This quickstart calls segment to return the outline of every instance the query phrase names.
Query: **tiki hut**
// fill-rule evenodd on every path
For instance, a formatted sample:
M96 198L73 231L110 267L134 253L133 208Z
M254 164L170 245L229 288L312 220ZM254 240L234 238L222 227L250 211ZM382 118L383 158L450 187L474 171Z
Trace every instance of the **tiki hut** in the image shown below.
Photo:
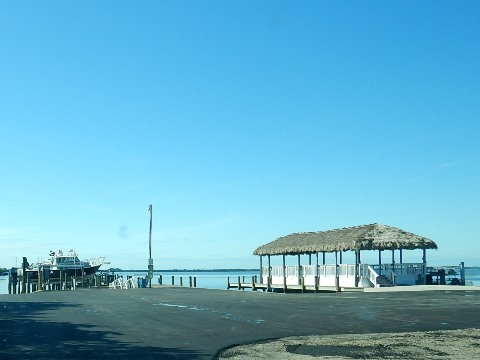
M418 276L425 278L426 266L426 249L437 249L436 243L430 239L390 226L375 223L373 224L324 231L295 233L281 237L256 249L253 254L259 256L261 273L268 279L272 278L272 268L270 262L270 256L283 256L283 266L273 270L281 275L284 287L287 283L289 272L295 272L299 282L306 272L311 271L318 278L319 271L318 254L323 252L323 271L326 279L328 270L334 268L336 279L336 286L339 287L339 279L343 273L345 277L342 281L347 281L357 287L362 278L366 278L369 271L372 275L370 277L376 285L386 273L394 284L410 284L419 283ZM414 250L423 249L422 262L404 264L402 258L402 250ZM378 264L361 264L360 253L366 250L378 250ZM342 252L353 251L355 255L355 265L342 264ZM288 254L298 256L298 265L293 269L286 266L285 258ZM389 249L392 253L392 261L382 265L382 253L382 252ZM335 253L335 265L325 265L325 253ZM301 265L300 255L309 254L309 268ZM317 254L316 267L311 266L311 254ZM263 268L262 261L263 256L268 257L268 266ZM395 250L399 250L400 257L398 265L395 260ZM317 286L318 279L314 282ZM341 265L339 269L338 259ZM353 274L348 280L349 274ZM352 277L356 279L352 283Z

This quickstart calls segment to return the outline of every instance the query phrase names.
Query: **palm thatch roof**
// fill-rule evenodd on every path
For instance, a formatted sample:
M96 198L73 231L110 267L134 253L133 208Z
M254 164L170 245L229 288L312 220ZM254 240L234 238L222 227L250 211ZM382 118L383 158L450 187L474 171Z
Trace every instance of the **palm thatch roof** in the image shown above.
M259 247L254 251L253 255L287 255L308 254L322 252L349 251L364 250L385 250L406 249L410 250L419 249L437 249L436 243L429 239L403 230L395 227L375 223L373 224L330 230L326 231L295 233L281 237L271 242Z

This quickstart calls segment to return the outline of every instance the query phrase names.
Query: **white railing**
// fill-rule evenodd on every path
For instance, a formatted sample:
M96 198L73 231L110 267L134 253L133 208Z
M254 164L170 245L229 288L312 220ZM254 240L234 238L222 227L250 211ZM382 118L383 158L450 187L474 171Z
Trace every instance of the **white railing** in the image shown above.
M336 286L336 265L307 265L295 266L274 266L270 268L270 272L268 271L268 267L263 267L261 272L262 276L261 281L263 284L267 284L269 274L270 274L270 284L275 285L280 285L284 284L289 285L299 285L303 278L303 283L308 286ZM349 287L355 287L355 269L356 265L352 264L338 264L338 273L340 286Z
M324 265L315 265L275 266L271 267L269 272L268 267L262 267L261 274L261 283L265 284L269 281L268 277L270 274L270 284L275 285L297 285L303 282L306 285L311 286L315 285L322 286L335 286L337 269L335 264L328 264ZM395 264L383 264L379 265L359 264L359 286L362 286L362 279L370 280L374 287L380 287L380 282L379 277L381 276L389 280L392 285L414 285L422 282L418 279L424 279L426 270L425 264L421 263L399 263ZM339 283L341 287L356 287L355 270L356 264L338 264L338 271Z
M390 264L372 265L371 267L376 271L379 276L382 276L390 281L394 285L413 285L423 283L423 279L425 278L426 268L425 263L396 263L394 264Z
M367 264L361 264L360 267L360 277L363 279L370 281L373 285L374 287L378 287L379 286L377 283L377 279L379 275L373 267Z

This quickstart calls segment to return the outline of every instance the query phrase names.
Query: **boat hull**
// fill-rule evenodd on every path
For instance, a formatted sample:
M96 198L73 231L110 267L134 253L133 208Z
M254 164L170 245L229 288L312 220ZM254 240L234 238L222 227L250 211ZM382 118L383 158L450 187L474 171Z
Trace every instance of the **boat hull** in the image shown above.
M101 264L82 268L70 268L49 267L51 268L45 267L43 269L45 279L60 279L60 273L63 279L72 277L81 278L83 269L83 278L89 278L95 275L101 265ZM38 280L38 276L39 272L38 269L33 269L31 270L27 270L26 273L29 276L30 280Z

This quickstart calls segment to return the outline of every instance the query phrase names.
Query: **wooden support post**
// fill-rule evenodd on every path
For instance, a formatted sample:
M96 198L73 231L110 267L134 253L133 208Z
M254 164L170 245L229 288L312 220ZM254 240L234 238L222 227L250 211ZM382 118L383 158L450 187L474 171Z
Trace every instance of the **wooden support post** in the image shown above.
M287 274L286 273L286 269L285 254L283 254L283 288L284 292L286 292L287 286L286 282L286 278Z
M25 271L23 271L20 280L20 285L22 286L19 286L18 291L21 294L26 294L27 292L27 283L25 275Z
M379 275L382 275L382 255L381 257L382 250L379 249L378 252L379 250Z
M261 284L263 280L262 276L263 272L263 263L262 259L263 257L264 256L260 255L260 280Z
M180 276L180 286L183 286L183 277Z
M159 281L159 285L163 285L163 277L161 273L159 276L159 280L157 281Z
M256 287L256 276L252 276L252 291L256 291L257 290Z
M271 290L271 262L270 255L268 255L268 270L267 287L267 292L270 292Z
M172 274L171 280L173 281L171 282L172 286L175 284L174 276Z
M196 278L197 277L192 278L194 279L194 287L196 288L197 287Z
M303 294L305 291L305 284L303 276L301 279L301 290Z
M238 290L241 290L241 280L239 275L237 279L237 284Z
M192 276L189 276L189 286L191 289L192 285Z
M39 265L38 272L38 291L40 291L44 290L43 287L43 268L40 266Z
M459 264L460 272L460 285L465 286L465 269L464 262L462 262Z
M302 281L301 283L303 277L302 270L301 262L300 258L300 254L298 254L298 285L301 285Z
M340 291L339 278L338 258L338 253L339 252L335 251L335 283L336 291L338 292Z
M22 293L26 293L26 276L27 262L27 258L25 257L23 257L22 266Z
M324 252L322 252L323 256L323 265L327 264L326 263L326 253Z
M355 250L355 287L358 287L359 285L359 250Z

